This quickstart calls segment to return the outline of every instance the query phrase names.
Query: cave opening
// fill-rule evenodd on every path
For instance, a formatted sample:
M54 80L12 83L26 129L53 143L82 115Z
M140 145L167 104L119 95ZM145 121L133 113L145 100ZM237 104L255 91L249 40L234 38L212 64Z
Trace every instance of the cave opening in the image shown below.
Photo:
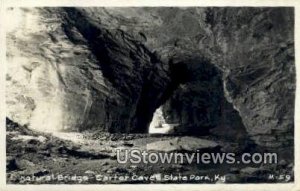
M210 129L216 126L220 118L222 101L223 89L221 78L221 74L215 66L201 58L202 59L189 59L188 60L175 62L172 59L169 64L170 68L171 83L160 103L157 107L150 122L148 132L151 134L182 134L180 135L197 134L202 135L207 134Z
M152 119L149 124L148 131L149 134L161 134L184 135L209 135L213 134L220 137L224 137L230 139L235 138L242 139L246 139L246 131L241 118L239 114L227 100L224 95L224 89L222 81L222 72L215 66L209 62L197 59L195 60L189 60L184 62L172 63L170 65L172 83L170 88L160 104L153 113Z
M187 64L183 62L174 63L171 59L169 63L170 71L171 83L170 83L165 92L160 102L153 113L151 121L149 124L148 129L148 133L151 134L170 134L174 133L174 128L180 124L178 123L167 123L163 112L163 106L167 101L167 100L171 98L173 94L180 85L185 83L188 82L189 77L189 73Z

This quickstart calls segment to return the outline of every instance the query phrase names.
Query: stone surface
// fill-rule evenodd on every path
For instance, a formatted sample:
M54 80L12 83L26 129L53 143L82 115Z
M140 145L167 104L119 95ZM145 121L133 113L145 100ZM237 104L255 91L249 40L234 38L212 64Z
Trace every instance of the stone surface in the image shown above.
M175 183L206 183L224 183L224 180L218 179L210 179L199 182L199 179L191 180L190 181L178 179L178 176L205 175L205 177L214 177L217 175L225 175L226 179L225 182L236 183L263 183L294 182L294 160L291 154L287 154L288 149L277 148L276 151L281 162L272 164L257 164L239 165L223 163L211 164L197 164L195 159L191 164L187 160L179 163L175 161L171 162L146 163L142 162L133 164L129 161L123 164L118 163L117 158L110 155L115 152L113 148L124 147L124 141L129 134L117 134L112 141L110 137L103 139L98 139L93 136L87 134L81 135L82 140L69 141L69 136L65 139L61 139L66 133L61 134L59 138L49 133L37 132L26 127L14 123L7 126L7 138L6 151L7 183L14 184L80 184L87 183L91 184L118 183ZM145 150L147 143L154 143L168 140L181 146L185 146L195 152L199 145L203 148L203 144L211 143L213 147L216 143L206 140L193 137L168 135L169 136L157 136L141 134L143 137L131 134L130 142L134 143L134 147L126 147L129 151L138 150ZM137 180L128 180L128 182L107 179L103 182L97 181L93 178L83 181L80 179L48 180L47 176L51 176L56 174L67 176L73 174L92 177L96 175L111 176L116 174L119 176L141 175L141 178L152 175L160 177L158 180L141 179ZM29 142L25 139L12 139L16 136L25 134L37 138L41 136L48 138L39 144ZM160 174L173 172L174 180L170 181L163 179ZM27 178L21 178L25 175L32 176L38 176L39 180L35 181ZM270 173L276 177L286 175L283 179L270 178ZM210 147L204 152L211 152L216 150ZM230 144L218 141L219 145ZM177 152L183 151L189 152L180 148ZM108 151L104 148L108 146ZM205 150L200 150L200 154ZM11 126L15 127L12 130ZM217 153L221 152L217 150Z
M293 145L294 120L295 78L293 26L294 16L292 8L34 8L8 9L8 14L20 17L20 23L8 28L7 39L7 115L14 121L40 131L80 131L88 129L95 129L115 133L146 133L155 110L161 105L167 123L178 124L178 133L206 135L214 129L215 134L223 136L222 126L226 126L227 137L251 137L257 144L272 147Z
M29 143L35 143L39 142L44 143L46 140L46 138L42 136L34 137L35 136L23 135L19 135L14 137L13 136L12 140L20 140L27 141Z
M216 149L221 146L217 143L213 141L197 138L189 137L185 137L175 138L162 141L158 141L147 144L146 148L147 148L148 151L169 152L178 151L186 151L191 152L207 150L211 150L211 151Z
M176 138L175 140L171 140L159 141L147 144L146 148L148 151L152 151L167 152L171 152L178 151L180 148L178 144L178 142Z

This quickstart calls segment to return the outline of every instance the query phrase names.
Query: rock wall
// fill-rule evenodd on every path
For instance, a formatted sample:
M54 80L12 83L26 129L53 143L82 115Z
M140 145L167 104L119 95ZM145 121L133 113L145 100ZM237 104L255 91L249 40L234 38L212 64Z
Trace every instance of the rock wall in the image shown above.
M31 8L29 9L10 9L6 11L12 15L19 15L20 21L17 26L11 27L7 34L7 63L8 67L7 80L7 116L20 124L26 124L34 129L46 131L79 131L93 128L107 132L116 132L147 133L154 111L161 106L167 123L179 123L179 132L204 135L209 133L236 132L248 135L260 145L272 146L293 145L295 83L294 46L294 13L292 8Z
M222 65L224 69L224 79L225 95L239 113L248 132L258 144L270 146L280 146L293 144L294 120L295 80L294 47L294 10L291 8L259 8L255 9L247 8L240 8L238 11L232 7L225 9L209 9L207 12L207 22L213 32L213 37L216 50L214 53L219 53L220 59L216 58L216 64Z

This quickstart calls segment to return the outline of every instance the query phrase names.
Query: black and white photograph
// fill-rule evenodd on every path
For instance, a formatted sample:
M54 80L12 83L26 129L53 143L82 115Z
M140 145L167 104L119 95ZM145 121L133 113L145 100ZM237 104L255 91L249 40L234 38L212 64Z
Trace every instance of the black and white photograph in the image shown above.
M73 6L5 7L5 14L5 140L6 160L5 181L7 185L108 185L141 184L146 186L159 184L196 185L243 184L286 184L295 183L295 113L296 104L295 19L296 8L291 6L88 6Z

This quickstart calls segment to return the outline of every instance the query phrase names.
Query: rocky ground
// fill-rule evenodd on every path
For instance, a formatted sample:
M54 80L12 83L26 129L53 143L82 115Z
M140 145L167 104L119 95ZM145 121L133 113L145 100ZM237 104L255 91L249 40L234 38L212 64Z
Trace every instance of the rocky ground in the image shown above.
M7 123L7 182L13 184L17 183L24 184L56 184L63 183L70 184L75 183L88 184L117 183L229 183L270 182L286 182L293 181L293 165L291 153L280 151L279 164L264 165L220 164L216 165L208 164L196 164L195 160L191 165L186 162L182 164L142 164L131 164L133 163L119 164L117 161L116 150L125 148L130 150L133 149L149 150L161 152L187 152L197 150L209 152L231 152L240 153L244 151L253 152L262 151L262 148L252 146L247 148L232 142L224 140L215 139L211 136L203 137L193 137L169 135L125 134L112 134L96 132L72 133L57 133L51 134L32 131L9 120ZM50 177L66 176L65 180L49 178ZM189 177L194 175L194 178L183 179L182 177L187 176ZM131 179L121 179L126 176L135 177ZM155 179L150 180L146 177L155 177ZM274 175L274 179L269 177L269 174ZM161 178L169 174L167 179ZM101 175L103 179L96 179L100 177Z

